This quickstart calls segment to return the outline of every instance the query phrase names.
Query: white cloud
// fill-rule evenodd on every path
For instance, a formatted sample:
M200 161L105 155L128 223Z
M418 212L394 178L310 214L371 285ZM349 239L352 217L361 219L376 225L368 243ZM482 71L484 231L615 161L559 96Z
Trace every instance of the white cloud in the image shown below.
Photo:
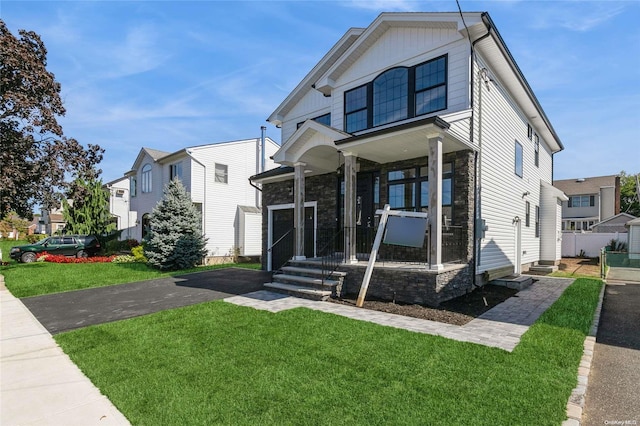
M609 21L624 11L624 5L616 2L562 2L554 3L548 2L548 6L543 8L538 8L533 16L532 27L536 29L563 28L571 31L582 32L589 31Z

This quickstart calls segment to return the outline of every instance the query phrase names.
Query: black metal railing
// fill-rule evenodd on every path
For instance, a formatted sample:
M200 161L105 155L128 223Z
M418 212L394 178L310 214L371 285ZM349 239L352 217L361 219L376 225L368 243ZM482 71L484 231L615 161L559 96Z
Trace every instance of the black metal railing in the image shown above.
M271 255L271 268L272 272L277 272L292 258L294 251L295 234L294 236L295 228L291 228L274 242L267 250Z
M318 229L318 248L317 255L321 258L322 270L322 282L324 283L338 267L341 263L343 259L344 229L329 229L331 230L324 229L322 230Z

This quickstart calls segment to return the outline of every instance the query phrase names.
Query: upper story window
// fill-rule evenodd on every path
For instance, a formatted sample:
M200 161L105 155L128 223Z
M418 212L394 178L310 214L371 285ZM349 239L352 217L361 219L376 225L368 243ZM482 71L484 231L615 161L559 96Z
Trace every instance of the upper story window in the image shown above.
M424 63L409 68L399 67L388 70L376 77L373 81L345 92L344 99L345 123L345 130L350 133L446 109L447 105L447 56L445 55Z
M417 116L444 109L446 108L446 57L441 57L416 67L415 72L415 115Z
M532 140L533 136L533 129L531 125L529 124L527 124L527 136L529 140Z
M148 193L152 191L152 168L150 164L145 164L142 169L141 180L142 178L141 191L144 193Z
M130 195L131 197L135 197L137 194L137 178L135 177L130 177Z
M568 202L568 207L593 207L595 204L595 196L591 195L582 195L578 196L570 196Z
M329 113L313 118L312 120L324 125L329 126L331 126L331 113ZM300 128L304 123L304 121L297 123L297 128Z
M172 180L176 178L182 180L183 175L182 172L182 163L181 162L170 165L170 180Z
M539 158L540 142L539 137L536 133L534 139L534 163L536 167L539 167Z
M396 68L385 72L376 78L373 82L373 126L376 126L404 119L408 116L408 68Z
M216 163L215 166L215 182L223 183L227 184L228 182L228 169L227 165Z
M523 149L522 145L518 142L516 140L515 145L515 174L520 177L523 177Z
M354 132L368 128L368 113L367 108L368 104L367 85L364 85L349 91L345 93L345 128L347 132Z

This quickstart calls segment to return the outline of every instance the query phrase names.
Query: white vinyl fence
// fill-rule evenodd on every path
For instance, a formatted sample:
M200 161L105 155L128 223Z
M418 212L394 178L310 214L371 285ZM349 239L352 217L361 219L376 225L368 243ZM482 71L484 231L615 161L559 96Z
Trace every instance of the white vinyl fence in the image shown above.
M627 244L627 233L590 233L568 232L562 232L562 246L561 253L562 257L576 257L580 256L582 251L584 256L594 258L599 256L601 248L609 245L610 241L613 239Z

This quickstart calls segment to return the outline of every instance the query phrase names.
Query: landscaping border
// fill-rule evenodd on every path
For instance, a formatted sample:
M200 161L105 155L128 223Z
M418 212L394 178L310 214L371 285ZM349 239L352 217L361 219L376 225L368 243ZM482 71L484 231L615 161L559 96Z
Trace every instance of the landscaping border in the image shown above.
M593 357L597 334L606 286L606 282L603 280L603 285L600 293L599 302L595 311L592 326L590 330L589 335L585 337L583 355L580 362L578 370L577 385L573 390L567 404L566 411L568 419L563 422L561 426L580 426L585 403L585 399L590 371Z

